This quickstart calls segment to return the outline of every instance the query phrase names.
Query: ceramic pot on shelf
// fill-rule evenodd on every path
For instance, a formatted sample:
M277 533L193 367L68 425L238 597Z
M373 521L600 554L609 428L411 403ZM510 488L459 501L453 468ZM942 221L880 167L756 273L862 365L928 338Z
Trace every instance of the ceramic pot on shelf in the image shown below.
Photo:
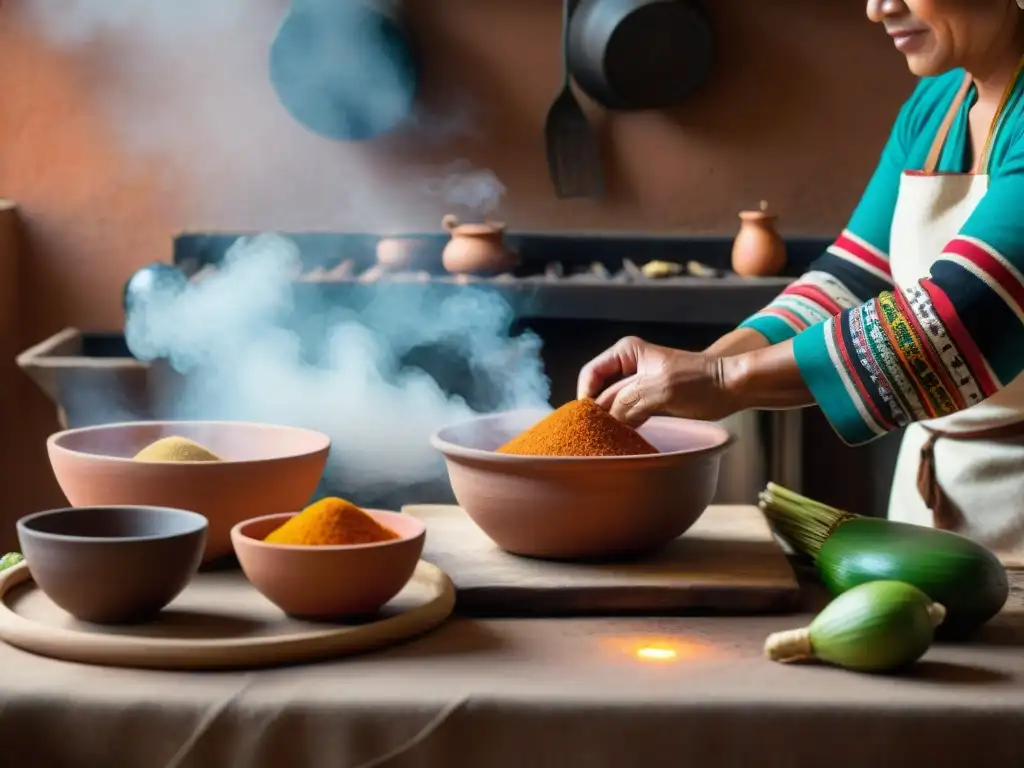
M518 263L517 256L506 246L504 238L506 227L504 223L491 221L461 224L456 216L450 214L443 217L442 224L451 236L442 254L443 267L450 273L492 276L511 271Z
M783 239L776 228L777 216L768 213L766 201L762 201L758 211L741 211L739 215L741 225L733 245L731 262L733 271L743 277L764 277L778 275L786 266L786 247Z
M377 262L383 269L393 272L424 270L430 271L436 268L438 260L436 246L432 248L431 242L423 238L396 236L387 236L378 240L375 250Z

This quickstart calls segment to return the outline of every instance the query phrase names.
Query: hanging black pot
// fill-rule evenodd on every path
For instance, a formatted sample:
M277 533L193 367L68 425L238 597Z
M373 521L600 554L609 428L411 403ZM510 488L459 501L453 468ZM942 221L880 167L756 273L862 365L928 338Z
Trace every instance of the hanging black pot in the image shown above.
M569 40L569 62L575 81L588 95L607 108L615 110L639 110L662 109L679 105L708 78L713 61L714 43L710 21L701 7L691 0L582 0L571 20Z
M270 50L270 79L281 103L296 120L310 130L329 139L347 141L371 139L395 129L412 115L419 84L419 67L414 44L397 0L292 0L291 7L279 28Z

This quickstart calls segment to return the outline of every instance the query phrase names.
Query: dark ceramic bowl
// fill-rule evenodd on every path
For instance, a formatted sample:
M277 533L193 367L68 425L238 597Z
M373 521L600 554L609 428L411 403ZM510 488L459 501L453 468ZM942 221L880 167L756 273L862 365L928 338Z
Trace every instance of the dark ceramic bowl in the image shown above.
M142 506L104 506L61 509L36 513L20 519L16 526L21 549L34 581L54 603L78 619L99 624L133 623L152 619L185 588L199 567L206 542L208 523L205 517L194 512L164 507Z

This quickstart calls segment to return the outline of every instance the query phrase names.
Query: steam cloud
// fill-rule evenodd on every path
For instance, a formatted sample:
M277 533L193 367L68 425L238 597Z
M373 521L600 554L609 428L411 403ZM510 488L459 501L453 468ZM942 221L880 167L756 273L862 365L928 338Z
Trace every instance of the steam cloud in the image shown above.
M274 234L239 240L229 250L220 270L180 291L166 286L132 307L125 330L132 353L143 360L165 359L186 376L186 389L173 414L180 418L239 419L311 427L332 436L329 478L350 493L372 493L399 483L412 484L434 478L442 467L428 437L442 426L475 415L462 396L448 394L421 368L407 364L405 357L419 348L442 349L449 355L468 362L469 385L486 390L489 409L547 407L548 385L539 357L540 342L534 334L509 335L513 314L507 303L493 293L468 289L441 298L426 291L418 305L410 306L410 297L380 290L368 307L360 311L336 305L292 282L301 256L292 241Z
M440 174L427 178L420 188L426 196L437 197L453 208L467 210L478 216L487 217L496 210L506 189L494 173L489 170L474 169L467 161L458 161L441 170Z
M368 307L360 310L336 305L314 287L294 284L300 256L293 242L273 234L238 240L218 272L180 292L162 288L134 305L125 324L130 350L142 360L166 359L185 376L185 392L170 410L178 418L241 419L312 427L330 435L334 444L327 473L331 483L356 496L436 477L442 465L427 440L439 426L474 415L472 404L452 393L414 361L424 348L436 350L433 372L439 379L461 379L456 389L487 394L474 404L480 410L546 406L549 388L539 357L539 340L531 334L511 337L513 312L494 294L467 289L445 298L426 292L417 304L382 287ZM493 173L461 161L436 169L394 168L369 145L328 143L297 126L278 104L267 78L267 49L287 4L237 0L25 0L11 9L55 45L75 56L91 99L103 107L124 148L169 159L165 165L185 177L191 222L215 222L216 229L332 230L357 224L362 231L405 232L436 228L442 211L481 216L495 212L505 189ZM419 142L449 140L473 133L463 109L442 114L417 113L411 128ZM114 396L88 398L108 421L125 413ZM378 93L382 110L390 108L392 94ZM353 85L362 76L353 68Z

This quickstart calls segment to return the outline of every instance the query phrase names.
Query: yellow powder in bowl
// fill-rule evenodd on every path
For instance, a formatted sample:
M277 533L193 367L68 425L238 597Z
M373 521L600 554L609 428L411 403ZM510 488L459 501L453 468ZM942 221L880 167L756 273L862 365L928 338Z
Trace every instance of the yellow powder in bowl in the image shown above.
M222 461L222 459L204 446L186 438L175 436L170 436L156 441L147 446L134 456L134 460L144 462L165 462L169 461L190 462L211 462Z
M264 540L268 543L305 546L337 546L371 544L400 539L399 534L379 522L371 515L347 501L336 497L327 497L309 506L266 536Z

